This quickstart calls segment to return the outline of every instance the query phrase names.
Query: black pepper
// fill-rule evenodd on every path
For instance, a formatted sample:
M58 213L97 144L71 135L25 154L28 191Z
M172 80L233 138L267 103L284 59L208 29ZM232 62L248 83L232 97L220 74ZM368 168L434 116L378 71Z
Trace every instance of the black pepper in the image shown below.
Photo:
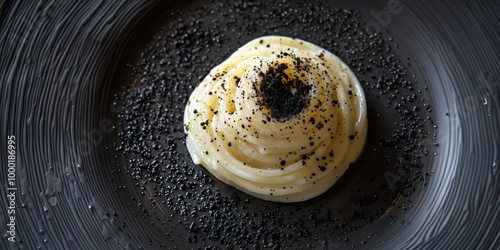
M260 74L262 78L254 87L256 89L258 101L258 105L260 105L264 108L269 111L269 116L279 121L285 121L298 115L309 105L309 93L311 86L305 83L296 76L290 76L284 71L289 68L289 65L282 63L277 65L271 65L266 72L261 72Z

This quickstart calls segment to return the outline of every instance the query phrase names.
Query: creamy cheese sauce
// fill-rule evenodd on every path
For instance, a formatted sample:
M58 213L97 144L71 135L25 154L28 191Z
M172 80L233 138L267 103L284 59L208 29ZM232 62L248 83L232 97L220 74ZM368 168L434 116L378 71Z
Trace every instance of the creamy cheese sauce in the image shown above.
M194 162L202 165L220 180L242 191L261 199L280 202L296 202L310 199L321 194L334 185L352 163L357 160L364 147L367 130L367 118L365 97L359 82L349 67L333 54L311 43L302 40L279 36L266 36L251 41L239 49L221 64L215 67L196 88L190 97L185 110L184 119L187 147Z

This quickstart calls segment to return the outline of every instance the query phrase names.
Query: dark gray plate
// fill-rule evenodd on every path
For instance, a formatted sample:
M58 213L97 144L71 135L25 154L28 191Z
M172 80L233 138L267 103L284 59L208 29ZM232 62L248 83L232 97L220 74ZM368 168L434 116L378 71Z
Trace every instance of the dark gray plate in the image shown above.
M384 164L384 156L397 158L400 151L381 145L381 139L402 128L398 125L401 109L385 108L392 92L378 95L378 90L368 90L372 83L368 76L365 80L368 94L370 134L365 154L331 191L306 203L282 205L252 199L214 180L205 186L223 197L210 208L200 200L204 195L197 194L188 202L168 199L187 192L180 190L155 197L154 182L147 182L148 167L138 175L134 175L133 165L128 162L133 157L116 151L124 124L121 107L113 105L120 93L129 91L134 78L128 65L136 65L174 28L178 18L188 20L196 14L193 7L219 4L200 1L177 3L172 1L75 3L56 0L43 2L0 2L0 63L1 153L0 225L4 234L0 248L21 248L92 249L181 247L185 248L238 246L255 239L248 247L321 247L333 249L349 247L376 249L497 249L500 244L499 208L500 182L498 174L500 133L499 75L500 5L494 1L465 2L443 1L325 1L325 9L342 8L359 11L363 25L379 33L393 49L390 53L403 65L415 88L407 93L417 93L420 99L414 104L422 110L417 115L430 120L422 123L428 137L416 140L420 150L428 147L428 155L419 160L420 167L416 169ZM233 40L228 34L240 32L227 30L221 53L212 53L209 64L215 63L251 36L275 33L271 30L252 31ZM181 142L175 151L179 162L201 174L206 174L201 167L191 165ZM321 28L295 34L301 38L321 41ZM409 172L405 178L419 177L403 188L396 182L402 168ZM7 151L11 137L15 136L15 153ZM194 79L186 82L183 92L198 81ZM206 14L202 22L210 22L216 14ZM265 11L259 10L251 15L258 20ZM193 218L189 215L192 211L205 206ZM212 211L223 213L219 223ZM286 28L276 33L294 35ZM256 226L240 225L251 221L257 222ZM192 224L210 228L193 229ZM9 162L13 154L16 158L15 165ZM255 214L255 219L248 219L245 214ZM224 208L231 208L232 218ZM201 70L194 75L203 75Z

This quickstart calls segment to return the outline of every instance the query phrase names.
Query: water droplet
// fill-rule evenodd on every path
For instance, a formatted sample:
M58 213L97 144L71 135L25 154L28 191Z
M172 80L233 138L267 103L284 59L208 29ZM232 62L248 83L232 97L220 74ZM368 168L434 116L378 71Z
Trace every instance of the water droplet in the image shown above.
M54 197L49 198L49 204L52 206L56 206L58 202L58 200L56 196L52 196Z

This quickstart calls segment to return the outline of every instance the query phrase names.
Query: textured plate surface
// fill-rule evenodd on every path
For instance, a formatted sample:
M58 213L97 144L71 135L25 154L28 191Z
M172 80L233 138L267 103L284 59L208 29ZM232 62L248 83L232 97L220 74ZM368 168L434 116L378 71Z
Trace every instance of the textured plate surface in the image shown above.
M249 236L239 240L259 239L248 246L273 247L389 249L497 249L500 244L500 180L498 173L500 144L499 5L496 1L464 2L446 1L328 1L311 3L301 10L291 2L274 5L231 2L225 5L201 1L174 1L74 3L57 0L53 1L0 1L0 107L1 111L0 156L0 227L3 233L0 249L19 248L94 249L184 247L243 245L230 230ZM165 105L172 109L174 120L176 109L182 110L182 98L210 68L241 43L259 35L277 33L296 36L313 41L336 52L353 67L357 67L362 49L352 50L333 45L323 22L317 18L322 13L329 13L347 24L358 24L377 32L384 41L373 46L390 47L388 62L404 65L404 78L412 82L403 88L379 88L362 64L360 74L368 95L370 133L365 154L330 192L308 203L282 206L257 200L238 193L212 178L198 166L190 164L181 143L173 148L176 153L165 158L176 162L177 169L193 172L187 180L198 179L206 182L202 188L186 181L174 186L168 162L158 168L165 169L161 182L173 190L156 195L156 181L150 181L151 164L138 172L132 159L137 156L121 148L124 138L138 139L137 134L144 134L146 142L153 142L139 125L136 132L126 125L138 117L127 118L127 99L141 107L156 100L137 102L150 86L163 86L144 73L159 74L166 71L166 79L187 79L173 85ZM418 175L415 168L382 163L405 149L386 146L381 139L396 134L397 129L414 128L421 123L427 137L414 140L418 152L429 152L418 163ZM185 34L195 34L193 26L201 30L220 29L220 34L207 33L197 41L208 48L169 56L177 67L185 66L193 75L176 76L159 62L161 70L147 68L155 60L156 49L171 45ZM417 94L415 115L425 121L398 126L407 113L397 105L413 93ZM232 30L230 21L245 15L252 19L249 24L268 27L264 30ZM365 41L376 41L374 37L333 34L332 38L349 45ZM407 186L398 185L403 170L420 179ZM179 139L178 123L172 122L167 128L174 127L171 140ZM287 19L268 17L267 23L259 22L267 12ZM148 145L136 142L138 153ZM194 192L189 197L181 184ZM345 9L355 12L331 11L336 8ZM187 44L179 47L190 49L196 46ZM9 145L15 145L15 152L8 151ZM316 7L316 14L305 15ZM203 203L204 199L213 200L213 204ZM204 62L199 68L194 62ZM223 14L210 13L214 9Z

